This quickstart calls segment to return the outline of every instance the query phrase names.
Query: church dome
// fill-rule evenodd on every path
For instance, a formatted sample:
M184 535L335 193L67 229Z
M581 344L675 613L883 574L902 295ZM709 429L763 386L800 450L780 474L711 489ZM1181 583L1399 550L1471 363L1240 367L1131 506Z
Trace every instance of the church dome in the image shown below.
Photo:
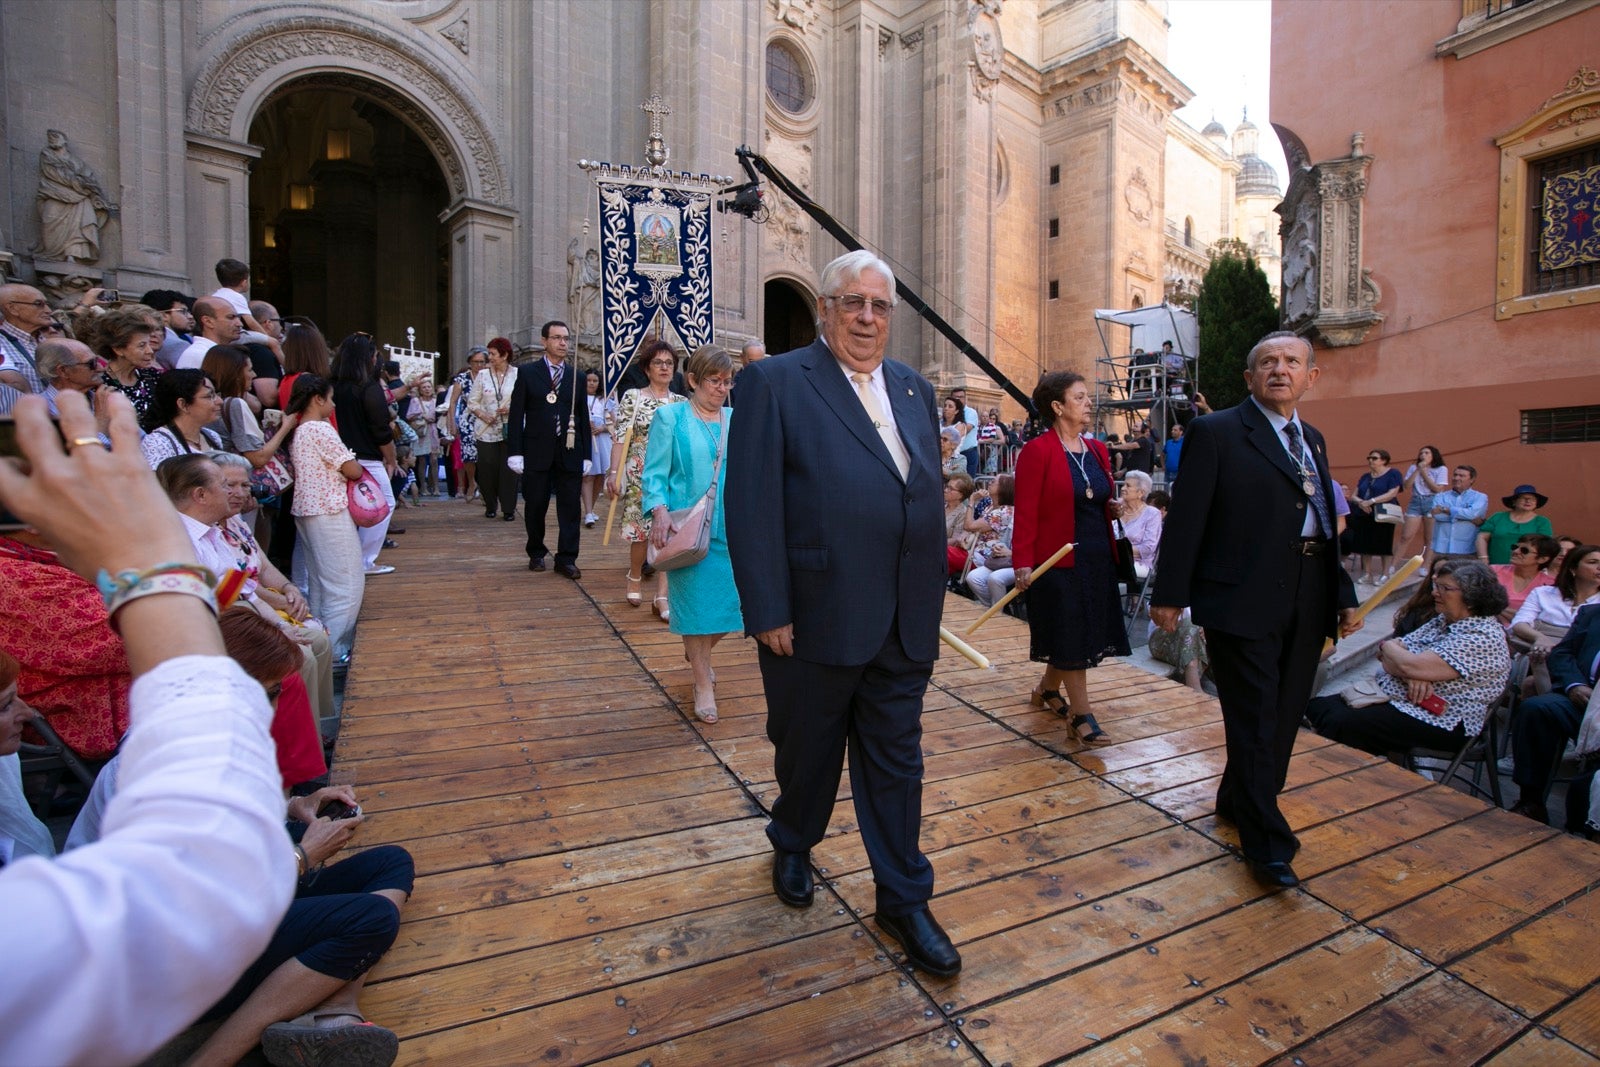
M1210 122L1201 130L1202 136L1209 137L1221 137L1225 138L1228 136L1226 128L1213 116Z
M1281 192L1278 182L1278 177L1273 167L1258 156L1251 154L1240 159L1241 170L1236 183L1237 194L1241 196L1254 195L1280 196Z

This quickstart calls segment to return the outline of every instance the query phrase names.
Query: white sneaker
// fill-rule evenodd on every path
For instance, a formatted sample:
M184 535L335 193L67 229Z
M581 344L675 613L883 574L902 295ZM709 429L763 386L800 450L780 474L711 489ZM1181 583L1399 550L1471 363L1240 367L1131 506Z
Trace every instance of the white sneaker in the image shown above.
M391 565L374 565L365 569L365 575L369 576L390 574L395 571L395 567Z
M597 524L598 520L598 514L591 512L584 517L584 526L591 528Z

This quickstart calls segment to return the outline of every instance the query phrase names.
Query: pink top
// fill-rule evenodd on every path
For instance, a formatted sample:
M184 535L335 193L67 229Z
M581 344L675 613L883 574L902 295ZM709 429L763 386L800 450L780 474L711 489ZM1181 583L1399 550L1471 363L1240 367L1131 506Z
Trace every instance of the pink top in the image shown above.
M343 463L356 458L353 452L345 446L336 430L328 422L314 420L298 424L289 445L295 480L292 513L296 516L314 516L348 511L347 481L339 469Z
M1541 570L1529 586L1520 593L1515 590L1513 570L1511 564L1499 564L1490 568L1508 595L1510 611L1515 612L1521 608L1529 595L1536 589L1554 584L1554 579L1548 574Z

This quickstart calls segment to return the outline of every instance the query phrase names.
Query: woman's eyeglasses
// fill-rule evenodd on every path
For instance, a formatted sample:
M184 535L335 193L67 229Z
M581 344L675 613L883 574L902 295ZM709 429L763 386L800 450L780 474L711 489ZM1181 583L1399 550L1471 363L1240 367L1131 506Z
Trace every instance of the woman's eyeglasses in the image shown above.
M1529 554L1533 554L1534 550L1531 546L1517 545L1511 548L1511 554L1516 555Z

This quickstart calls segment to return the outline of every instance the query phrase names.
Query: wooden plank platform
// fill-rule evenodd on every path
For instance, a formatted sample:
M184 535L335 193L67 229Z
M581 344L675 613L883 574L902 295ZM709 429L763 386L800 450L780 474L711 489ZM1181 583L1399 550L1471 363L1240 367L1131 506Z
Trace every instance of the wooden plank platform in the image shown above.
M787 909L772 897L764 812L775 792L753 643L733 636L716 649L721 722L697 724L680 639L622 598L625 551L586 531L580 583L525 571L522 523L487 522L475 506L441 501L401 513L395 574L368 580L334 775L356 785L370 817L358 843L400 842L417 856L419 879L396 945L375 970L362 1003L369 1017L401 1034L401 1064L1131 1064L1404 1062L1566 1064L1600 1059L1600 851L1309 733L1301 734L1283 806L1302 841L1303 890L1268 896L1248 876L1211 809L1224 746L1216 701L1119 662L1090 674L1098 719L1117 741L1085 752L1058 718L1029 708L1026 627L1001 615L976 637L997 668L985 672L952 655L940 661L926 705L923 845L937 872L935 911L965 956L962 975L942 981L911 972L872 922L873 887L844 780L830 833L813 854L823 879L812 909ZM976 616L971 602L950 596L945 621L959 632Z

